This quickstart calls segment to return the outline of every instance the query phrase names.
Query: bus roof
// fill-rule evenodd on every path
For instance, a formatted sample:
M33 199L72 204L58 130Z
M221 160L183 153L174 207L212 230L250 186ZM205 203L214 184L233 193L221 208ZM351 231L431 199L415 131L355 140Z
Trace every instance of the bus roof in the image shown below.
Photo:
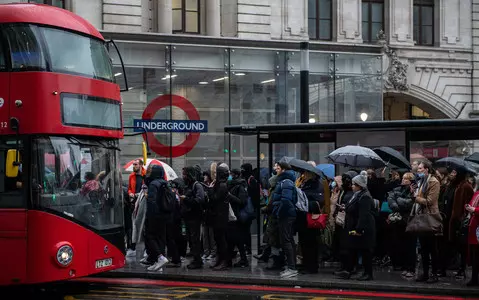
M53 6L40 4L15 3L13 4L0 4L0 23L26 23L47 25L66 29L86 34L104 40L103 36L99 32L96 28L83 18L69 11L59 8Z

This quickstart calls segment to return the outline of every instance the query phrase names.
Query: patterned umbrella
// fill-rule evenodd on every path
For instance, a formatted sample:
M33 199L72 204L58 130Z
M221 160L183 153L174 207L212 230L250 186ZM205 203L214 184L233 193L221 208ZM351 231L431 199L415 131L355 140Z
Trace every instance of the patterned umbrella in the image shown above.
M359 146L354 146L350 145L339 148L330 153L327 157L331 162L342 165L351 167L364 168L380 168L385 166L385 162L372 150L368 148Z
M167 164L159 160L155 159L147 159L147 160L145 164L145 168L147 168L150 164L155 165L159 165L163 166L164 169L167 176L167 180L169 181L178 178L178 177L174 170ZM133 162L138 159L134 159L126 164L123 168L126 170L124 171L132 172L133 170ZM142 158L137 158L140 159Z

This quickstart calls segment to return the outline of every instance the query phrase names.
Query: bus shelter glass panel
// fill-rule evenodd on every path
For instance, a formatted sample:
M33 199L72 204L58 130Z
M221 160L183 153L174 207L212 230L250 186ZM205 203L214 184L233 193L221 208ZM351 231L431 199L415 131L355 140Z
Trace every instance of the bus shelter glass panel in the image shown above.
M173 45L171 49L171 55L172 63L171 68L173 76L170 80L172 95L179 97L189 105L185 106L174 100L172 111L172 120L179 121L195 120L205 122L205 128L198 132L173 132L171 138L171 145L174 150L172 164L173 169L180 175L184 167L198 165L204 170L208 169L212 161L225 161L227 157L228 141L224 133L224 126L229 124L229 98L228 49L219 47Z

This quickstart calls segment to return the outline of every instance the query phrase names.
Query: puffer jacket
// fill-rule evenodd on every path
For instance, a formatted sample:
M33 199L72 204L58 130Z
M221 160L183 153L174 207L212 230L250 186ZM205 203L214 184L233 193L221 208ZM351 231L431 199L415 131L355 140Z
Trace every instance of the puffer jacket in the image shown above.
M297 196L295 186L295 175L293 171L289 170L284 172L278 176L278 182L272 196L273 214L275 217L281 219L289 217L296 217L296 208Z
M393 213L399 213L404 221L406 221L410 214L414 203L412 196L413 196L410 190L409 186L399 186L390 191L387 198L388 204L390 208Z

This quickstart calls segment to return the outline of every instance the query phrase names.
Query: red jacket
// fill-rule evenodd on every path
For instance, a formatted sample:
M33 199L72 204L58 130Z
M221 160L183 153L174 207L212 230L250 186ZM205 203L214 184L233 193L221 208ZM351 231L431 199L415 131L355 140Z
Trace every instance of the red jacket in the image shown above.
M468 244L471 245L478 245L478 239L476 235L476 231L478 226L479 226L479 191L478 191L476 192L475 192L469 204L470 205L474 207L475 209L474 213L473 213L469 224L468 237Z
M137 173L133 172L129 175L128 193L129 194L135 194L136 188L136 174ZM141 175L144 177L146 175L146 171L143 167L141 170ZM142 184L144 181L143 179Z

